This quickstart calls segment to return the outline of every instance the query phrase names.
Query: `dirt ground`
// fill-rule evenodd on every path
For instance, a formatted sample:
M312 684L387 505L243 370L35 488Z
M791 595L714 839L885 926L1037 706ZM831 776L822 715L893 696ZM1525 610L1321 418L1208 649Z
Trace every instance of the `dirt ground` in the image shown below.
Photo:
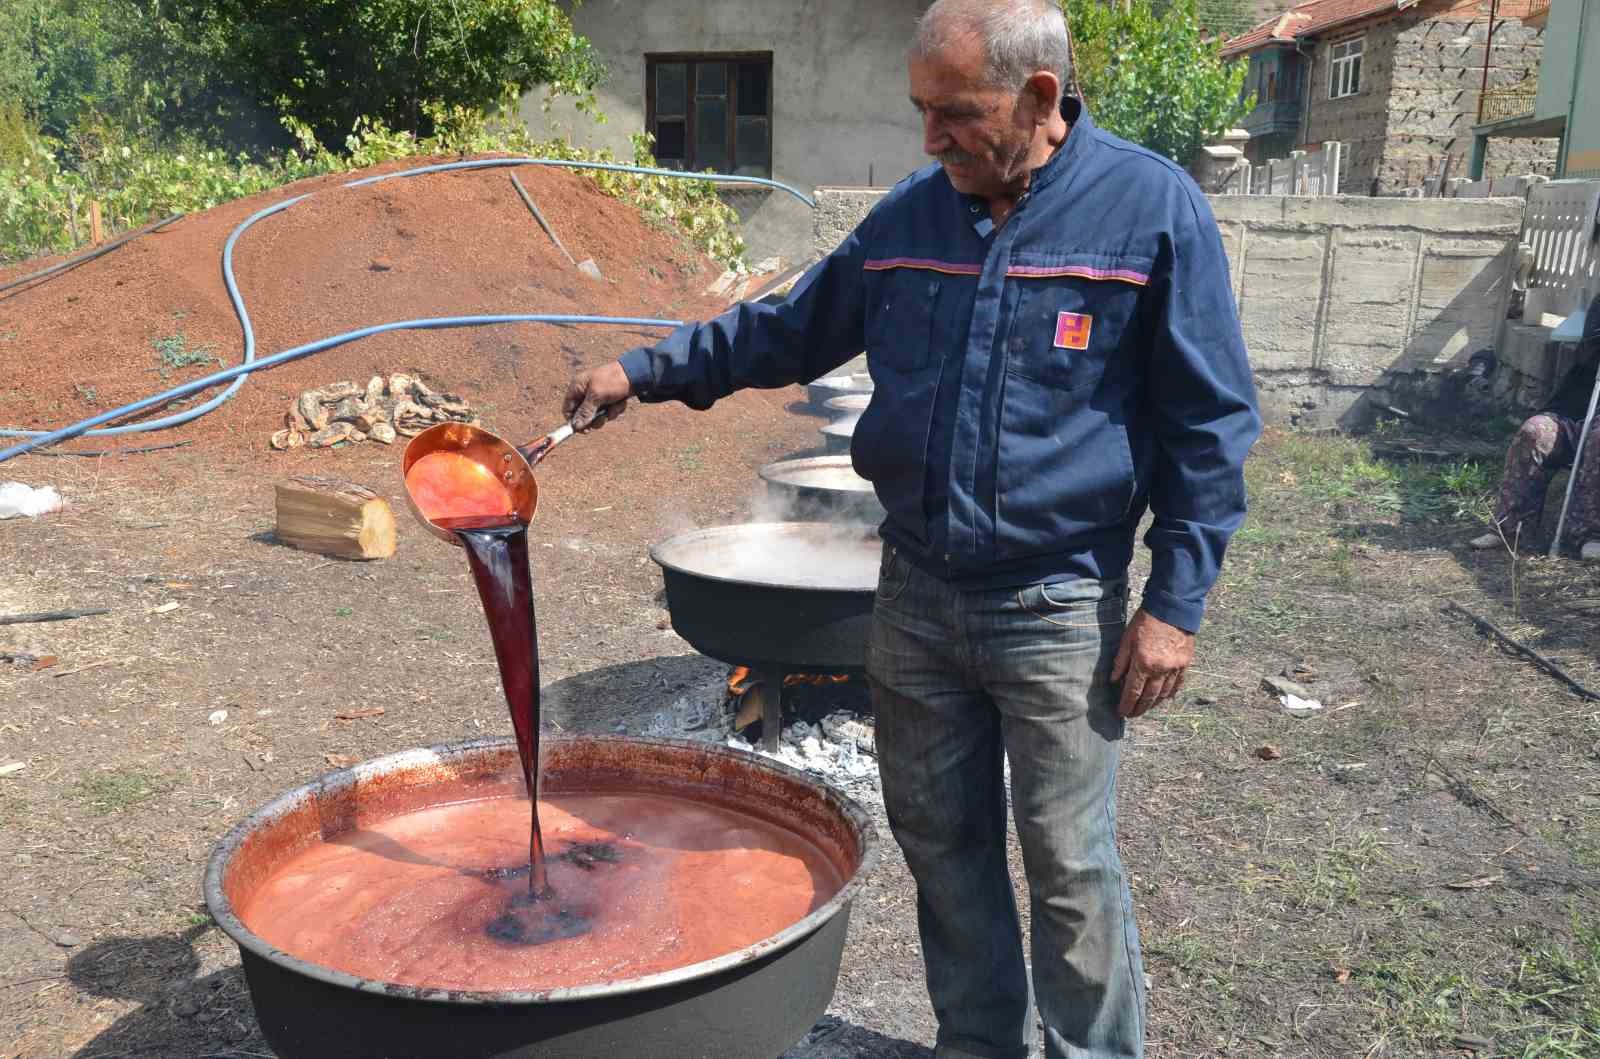
M1600 690L1600 569L1569 560L1470 552L1507 424L1492 424L1468 461L1391 442L1268 433L1248 464L1253 512L1231 551L1181 699L1131 727L1118 814L1150 978L1150 1056L1600 1056L1600 707L1499 647L1445 605L1456 602L1556 660L1578 681ZM183 435L191 447L130 458L25 457L0 466L0 477L59 486L71 504L61 515L0 523L0 614L86 606L111 612L74 621L0 627L0 649L58 656L42 671L0 666L0 760L25 766L0 777L0 1054L9 1057L266 1057L233 946L206 916L198 885L211 845L255 806L328 770L330 754L354 758L510 731L483 623L460 554L413 528L404 513L396 450L373 446L272 456L260 445L291 385L271 380L258 403L232 406ZM818 425L793 390L739 394L709 413L650 406L563 448L543 466L534 555L549 724L566 732L637 730L665 701L724 681L726 668L695 654L667 625L649 545L683 529L743 519L763 462L816 449ZM884 857L853 908L848 947L831 1015L794 1056L927 1056L934 1026L921 981L912 884L876 807ZM295 552L272 540L272 480L303 469L355 478L389 498L401 515L401 551L387 562L356 564ZM598 335L544 349L528 330L493 330L466 340L433 368L475 372L494 427L535 431L554 424L556 378L619 352L634 336ZM310 373L314 383L409 367L417 345ZM1290 717L1260 681L1286 672L1324 705L1310 717ZM35 418L58 425L71 388ZM511 359L537 368L511 379L492 368ZM376 705L384 715L344 722L336 714ZM28 380L11 375L13 423ZM149 381L149 353L130 343Z

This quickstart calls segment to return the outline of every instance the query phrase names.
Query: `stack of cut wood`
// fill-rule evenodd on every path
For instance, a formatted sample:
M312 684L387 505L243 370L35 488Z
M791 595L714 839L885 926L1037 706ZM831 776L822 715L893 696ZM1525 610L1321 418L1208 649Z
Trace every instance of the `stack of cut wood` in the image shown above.
M397 373L388 376L374 375L364 389L351 382L340 382L303 392L293 401L285 417L285 428L271 436L272 448L284 450L305 446L319 448L371 440L390 445L399 436L412 437L436 423L453 421L479 424L478 414L460 396L437 392L412 375Z

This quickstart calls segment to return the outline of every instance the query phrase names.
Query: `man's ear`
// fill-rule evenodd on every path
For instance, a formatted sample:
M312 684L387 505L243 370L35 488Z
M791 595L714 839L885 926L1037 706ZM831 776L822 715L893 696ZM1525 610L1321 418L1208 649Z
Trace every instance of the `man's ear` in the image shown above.
M1041 126L1048 123L1059 108L1061 100L1061 81L1056 75L1047 71L1039 71L1032 75L1024 84L1021 95L1023 103L1032 111L1031 116L1034 124Z

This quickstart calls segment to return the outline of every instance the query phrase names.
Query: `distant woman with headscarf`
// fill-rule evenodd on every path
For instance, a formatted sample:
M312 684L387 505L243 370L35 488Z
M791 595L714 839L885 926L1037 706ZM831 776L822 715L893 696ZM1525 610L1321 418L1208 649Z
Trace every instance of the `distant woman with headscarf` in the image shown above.
M1494 517L1495 530L1472 540L1471 547L1482 549L1500 546L1502 541L1513 546L1530 534L1541 518L1550 481L1558 471L1572 464L1600 369L1600 296L1589 306L1577 363L1562 381L1545 409L1525 421L1510 444ZM1564 534L1576 544L1583 560L1600 561L1600 415L1594 417L1582 454L1582 466L1576 469Z

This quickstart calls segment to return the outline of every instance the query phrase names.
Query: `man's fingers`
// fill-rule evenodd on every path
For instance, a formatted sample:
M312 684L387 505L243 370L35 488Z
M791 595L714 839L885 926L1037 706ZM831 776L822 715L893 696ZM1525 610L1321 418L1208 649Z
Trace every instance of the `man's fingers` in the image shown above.
M1118 711L1120 715L1126 718L1137 716L1137 704L1143 694L1147 681L1147 676L1138 665L1130 662L1126 674L1123 679Z
M1110 678L1113 683L1121 681L1126 674L1131 656L1133 645L1134 637L1125 634L1121 639Z

